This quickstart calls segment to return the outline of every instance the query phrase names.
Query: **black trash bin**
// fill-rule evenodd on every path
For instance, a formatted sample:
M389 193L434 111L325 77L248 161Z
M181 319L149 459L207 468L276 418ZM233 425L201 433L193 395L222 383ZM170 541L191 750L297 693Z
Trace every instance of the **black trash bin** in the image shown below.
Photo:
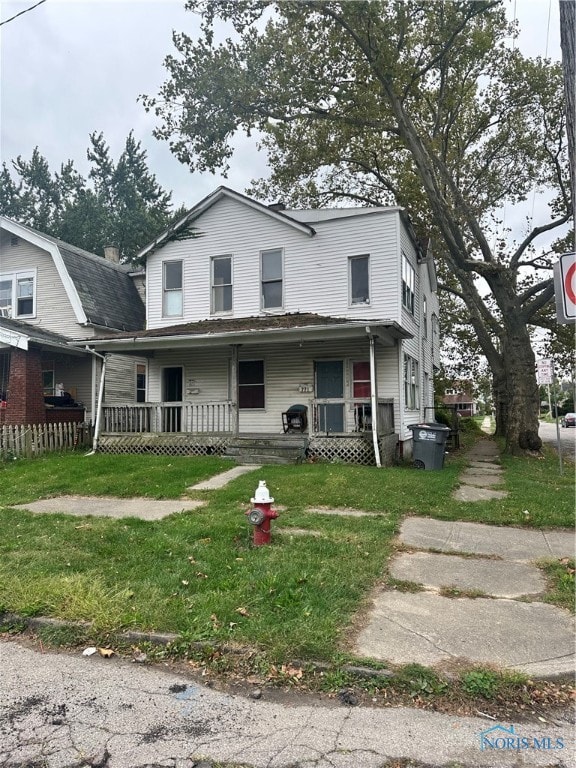
M442 469L444 464L445 448L446 443L450 430L446 425L435 422L407 425L412 432L413 438L413 455L412 453L413 465L415 468L428 470L437 470Z

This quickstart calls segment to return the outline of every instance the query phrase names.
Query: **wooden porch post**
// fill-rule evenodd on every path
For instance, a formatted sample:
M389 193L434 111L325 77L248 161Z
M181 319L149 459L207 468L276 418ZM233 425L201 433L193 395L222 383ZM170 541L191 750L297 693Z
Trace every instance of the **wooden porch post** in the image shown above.
M231 346L232 350L231 371L231 380L230 384L231 388L231 409L231 423L232 431L235 436L238 436L239 432L238 392L238 370L239 348L240 345L235 344Z

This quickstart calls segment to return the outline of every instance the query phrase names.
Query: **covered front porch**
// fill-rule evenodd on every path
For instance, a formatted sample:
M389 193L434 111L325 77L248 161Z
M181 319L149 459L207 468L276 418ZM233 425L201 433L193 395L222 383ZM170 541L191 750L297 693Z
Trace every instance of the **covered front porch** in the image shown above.
M406 334L399 328L323 318L311 322L307 315L303 325L269 328L270 318L244 318L244 327L267 321L268 326L246 330L235 321L235 329L224 329L219 321L205 322L200 329L183 326L139 335L128 340L118 337L97 343L99 353L129 352L146 358L137 388L141 402L112 401L104 398L100 406L97 427L98 450L113 452L125 451L166 454L223 454L247 459L250 441L253 455L270 458L293 447L296 458L337 460L376 465L393 462L398 440L397 427L400 391L399 339Z

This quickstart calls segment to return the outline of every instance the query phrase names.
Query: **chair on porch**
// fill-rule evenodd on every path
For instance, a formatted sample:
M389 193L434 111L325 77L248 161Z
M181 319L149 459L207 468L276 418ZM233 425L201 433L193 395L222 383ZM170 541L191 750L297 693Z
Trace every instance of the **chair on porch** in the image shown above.
M282 413L283 429L284 433L293 432L304 432L307 426L307 406L300 404L296 404L289 407L288 410Z

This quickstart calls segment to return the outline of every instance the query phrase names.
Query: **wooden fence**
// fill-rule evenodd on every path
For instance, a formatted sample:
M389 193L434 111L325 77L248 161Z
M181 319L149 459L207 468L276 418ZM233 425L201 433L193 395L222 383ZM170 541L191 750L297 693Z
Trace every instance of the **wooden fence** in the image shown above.
M55 424L23 425L6 425L0 426L0 459L4 460L15 457L29 458L49 452L55 452L76 449L74 448L92 446L92 427L75 423L57 423Z

